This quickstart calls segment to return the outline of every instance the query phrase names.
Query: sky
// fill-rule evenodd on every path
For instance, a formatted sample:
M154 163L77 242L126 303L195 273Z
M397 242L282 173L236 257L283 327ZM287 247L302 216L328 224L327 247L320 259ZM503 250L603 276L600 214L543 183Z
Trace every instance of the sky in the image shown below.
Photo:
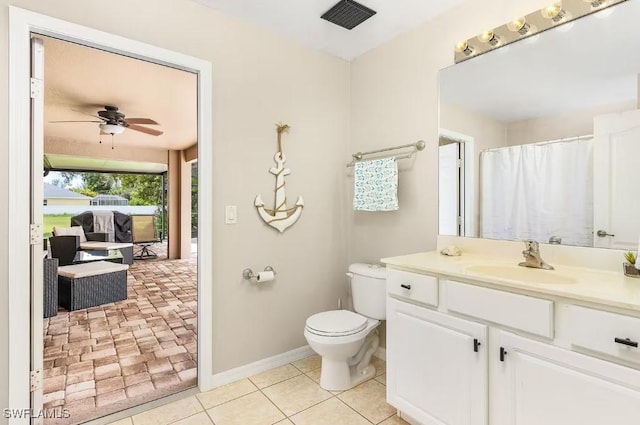
M54 180L58 179L62 182L61 172L52 171L45 177L44 178L44 182L46 183L53 184ZM63 188L69 189L72 188L77 188L81 186L82 181L80 177L77 176L70 182L71 183Z

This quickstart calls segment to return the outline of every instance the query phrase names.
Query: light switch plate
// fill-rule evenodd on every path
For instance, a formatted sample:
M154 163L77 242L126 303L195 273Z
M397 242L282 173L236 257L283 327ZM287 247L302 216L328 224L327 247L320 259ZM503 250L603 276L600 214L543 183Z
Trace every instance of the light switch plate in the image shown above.
M225 207L225 224L236 224L237 222L237 206L233 205L229 205Z

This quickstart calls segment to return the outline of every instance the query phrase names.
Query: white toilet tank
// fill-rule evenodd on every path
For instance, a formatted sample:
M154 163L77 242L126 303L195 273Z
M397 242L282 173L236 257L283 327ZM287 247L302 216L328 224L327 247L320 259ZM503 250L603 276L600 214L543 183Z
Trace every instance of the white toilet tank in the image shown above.
M360 263L356 263L349 266L349 270L351 278L351 288L354 311L372 319L382 320L386 319L386 270L384 266Z

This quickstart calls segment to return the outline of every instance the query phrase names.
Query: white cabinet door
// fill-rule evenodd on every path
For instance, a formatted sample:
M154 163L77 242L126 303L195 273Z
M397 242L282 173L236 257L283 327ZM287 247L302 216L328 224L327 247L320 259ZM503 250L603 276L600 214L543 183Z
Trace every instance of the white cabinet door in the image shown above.
M505 332L497 331L491 337L490 365L491 369L490 420L491 425L601 425L605 424L626 425L637 425L640 421L640 371L590 357L553 346L527 339ZM505 353L500 361L500 349Z
M387 306L387 397L389 403L424 425L487 425L487 355L486 344L487 326L446 315L388 297Z

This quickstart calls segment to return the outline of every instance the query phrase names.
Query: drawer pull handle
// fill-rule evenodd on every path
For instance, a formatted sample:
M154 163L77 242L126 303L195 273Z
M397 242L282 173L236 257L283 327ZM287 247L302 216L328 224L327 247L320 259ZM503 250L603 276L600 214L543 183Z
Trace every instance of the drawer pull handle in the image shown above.
M475 339L473 340L474 344L474 352L476 352L476 354L479 350L480 345L481 347L481 342L477 339Z
M621 344L636 348L638 347L638 342L630 340L629 338L621 339L623 338L617 338L617 337L614 339L615 343Z
M400 285L402 289L403 288L407 290L411 290L411 285L409 284L402 284Z
M505 356L508 354L505 348L504 347L500 347L500 361L503 362L505 361Z

